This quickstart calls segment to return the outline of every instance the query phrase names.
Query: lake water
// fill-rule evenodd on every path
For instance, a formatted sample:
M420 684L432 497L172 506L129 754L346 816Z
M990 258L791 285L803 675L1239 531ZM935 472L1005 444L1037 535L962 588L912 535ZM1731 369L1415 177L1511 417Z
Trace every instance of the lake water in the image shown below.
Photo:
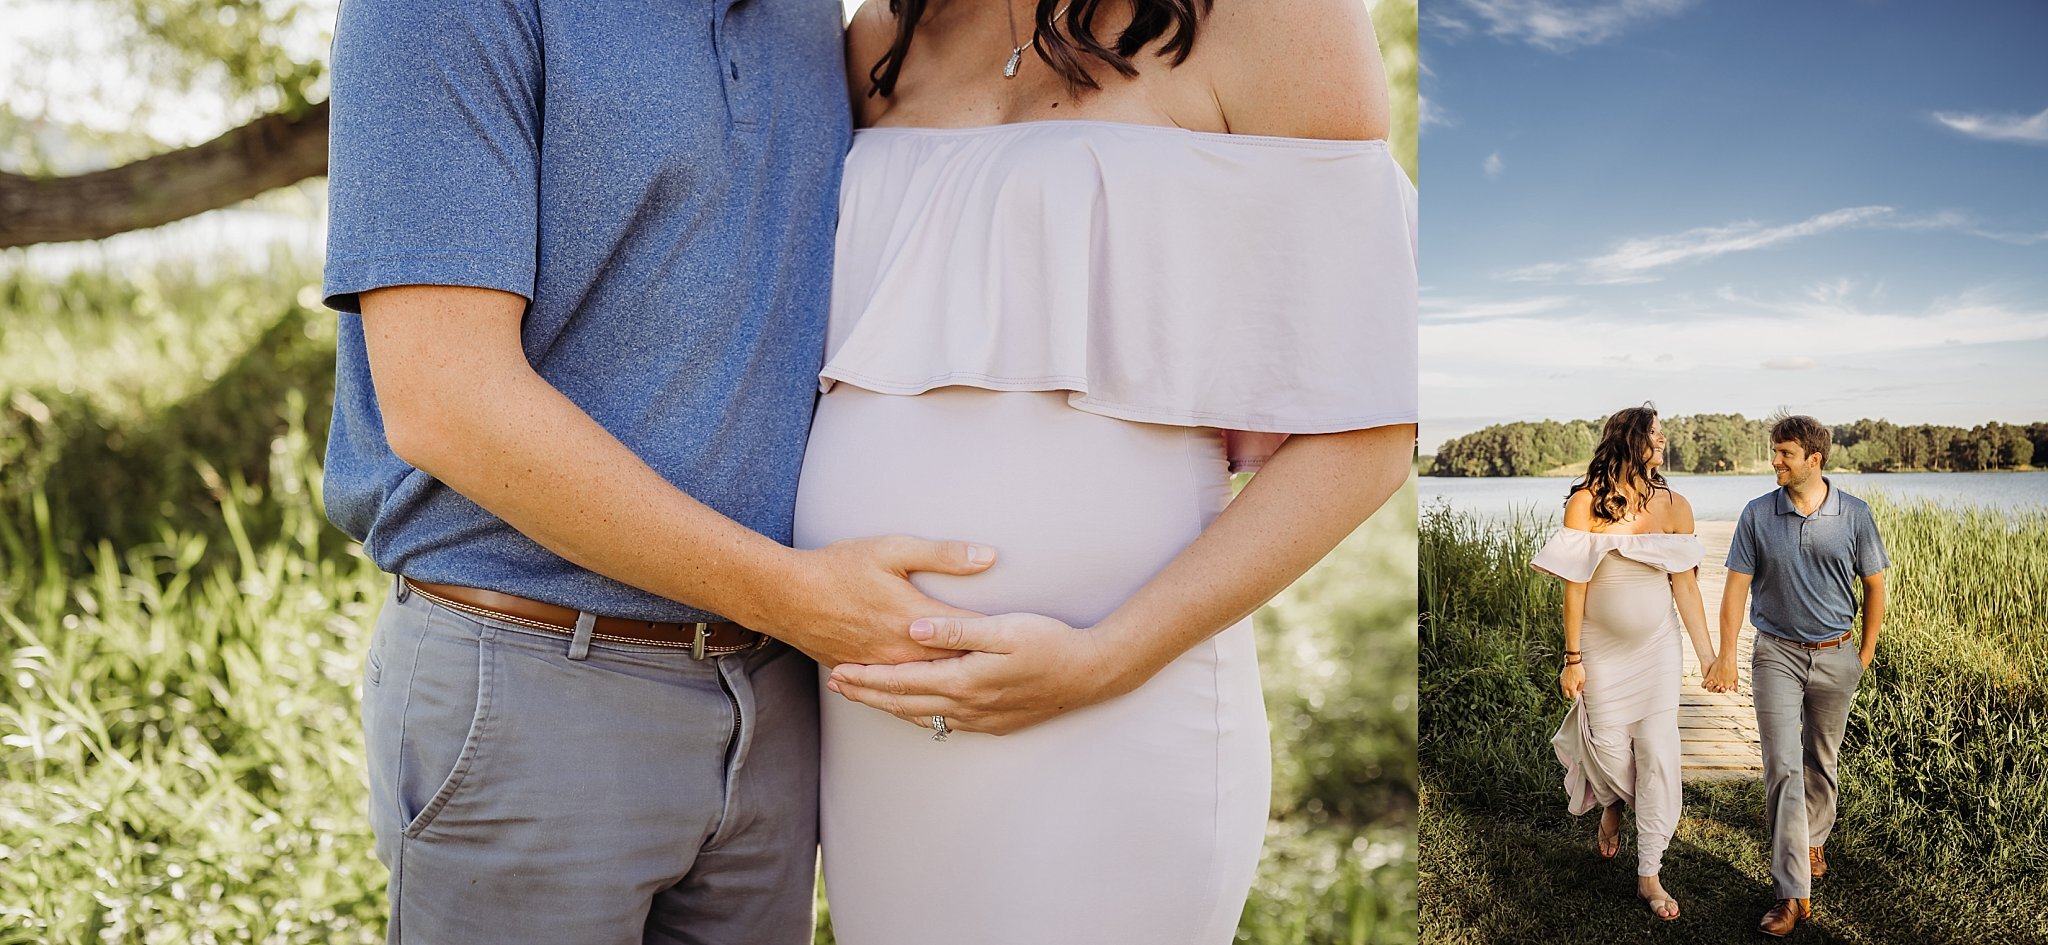
M1895 500L1931 499L1953 504L1985 506L2007 511L2027 507L2048 508L2048 471L2020 472L1849 474L1830 474L1828 480L1860 498L1880 493ZM1572 479L1557 477L1456 478L1420 477L1417 492L1423 508L1444 500L1455 508L1490 517L1532 512L1555 519L1561 515L1563 499ZM1774 478L1766 475L1675 475L1667 477L1671 487L1691 501L1698 521L1733 521L1748 501L1776 488Z

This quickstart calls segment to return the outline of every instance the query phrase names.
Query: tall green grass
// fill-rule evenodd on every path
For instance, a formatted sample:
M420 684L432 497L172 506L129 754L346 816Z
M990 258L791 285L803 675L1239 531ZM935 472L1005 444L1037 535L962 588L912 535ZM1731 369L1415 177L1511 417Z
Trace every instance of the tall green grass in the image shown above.
M0 942L372 942L383 938L385 874L369 852L357 701L363 649L387 579L320 515L320 451L330 395L332 316L308 308L311 272L278 267L249 272L2 274L0 278L0 613ZM1266 859L1237 938L1258 945L1411 941L1415 930L1413 532L1411 489L1257 618L1275 742L1275 803Z
M2048 890L2048 508L2006 514L1930 503L1898 503L1878 497L1871 501L1894 566L1888 571L1889 610L1878 656L1865 678L1851 725L1844 763L1868 789L1845 794L1845 816L1852 831L1871 825L1871 838L1928 871L2002 877Z
M1891 554L1889 609L1876 660L1860 685L1840 763L1843 786L1839 824L1828 844L1835 873L1816 890L1822 918L1808 934L1824 940L1958 942L2048 940L2048 924L2037 904L2048 887L2048 592L2048 509L2005 513L1877 498L1871 502ZM1592 828L1565 815L1558 765L1547 742L1567 707L1554 684L1561 651L1561 585L1526 566L1552 523L1531 518L1501 523L1438 507L1425 511L1420 524L1423 940L1437 942L1510 942L1623 934L1649 920L1634 901L1629 872L1587 854ZM1686 818L1666 862L1664 880L1685 905L1686 918L1656 934L1673 941L1721 941L1748 933L1770 898L1761 787L1754 781L1688 785Z
M381 939L381 867L369 858L354 697L362 635L385 583L367 560L322 554L322 546L341 543L315 512L316 479L301 430L284 437L268 494L231 482L217 535L183 534L123 550L101 543L84 570L67 571L47 527L32 536L10 535L0 599L0 648L8 660L0 691L0 895L0 942L375 941ZM253 543L243 523L255 514L272 514L285 524L283 537ZM225 545L228 564L198 568L214 544ZM16 553L26 537L42 550L35 558Z

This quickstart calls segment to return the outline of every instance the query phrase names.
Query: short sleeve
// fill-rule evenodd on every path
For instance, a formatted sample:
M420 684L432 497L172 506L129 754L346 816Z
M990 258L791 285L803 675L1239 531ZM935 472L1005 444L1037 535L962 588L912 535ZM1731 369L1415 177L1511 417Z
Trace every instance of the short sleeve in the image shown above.
M1868 577L1889 568L1888 554L1874 519L1866 508L1861 514L1856 536L1855 555L1855 570L1859 577Z
M1739 518L1733 533L1725 565L1729 571L1754 576L1756 569L1757 543L1755 516L1752 510L1746 508Z
M536 274L541 52L534 10L515 0L342 0L333 46L330 126L329 229L323 297L336 310L360 313L359 292L395 285L457 285L497 289L532 298Z

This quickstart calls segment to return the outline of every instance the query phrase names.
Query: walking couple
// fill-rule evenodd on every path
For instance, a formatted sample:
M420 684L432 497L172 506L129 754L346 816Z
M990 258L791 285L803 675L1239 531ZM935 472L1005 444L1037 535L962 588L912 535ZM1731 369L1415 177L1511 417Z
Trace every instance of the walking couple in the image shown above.
M1267 735L1248 616L1351 532L1406 478L1415 422L1415 191L1387 151L1384 79L1370 23L1357 0L1074 0L876 0L845 29L835 0L720 0L572 5L546 0L343 0L335 41L327 303L344 312L325 491L331 517L396 578L368 652L363 698L372 823L390 881L392 942L808 943L819 838L834 929L840 943L1227 943L1258 863L1270 782ZM1230 473L1263 467L1233 501Z
M1696 569L1703 556L1691 505L1662 479L1665 440L1656 411L1647 406L1622 410L1607 419L1586 476L1572 485L1561 527L1531 563L1566 582L1564 621L1566 653L1559 686L1573 704L1553 741L1574 815L1602 809L1598 848L1604 858L1618 855L1623 804L1636 811L1638 893L1661 920L1677 919L1680 906L1660 882L1661 860L1678 823L1682 803L1678 714L1681 677L1680 625L1689 637L1709 691L1735 692L1739 681L1737 645L1745 614L1758 630L1751 659L1751 680L1763 760L1766 811L1771 831L1771 873L1777 901L1761 919L1760 931L1781 938L1810 914L1810 884L1826 874L1823 846L1835 821L1838 753L1855 690L1874 653L1884 614L1886 552L1867 504L1836 487L1822 475L1832 442L1827 427L1804 415L1779 418L1769 432L1777 489L1746 504L1731 538L1717 649L1708 633ZM1860 635L1856 633L1858 583L1863 589Z

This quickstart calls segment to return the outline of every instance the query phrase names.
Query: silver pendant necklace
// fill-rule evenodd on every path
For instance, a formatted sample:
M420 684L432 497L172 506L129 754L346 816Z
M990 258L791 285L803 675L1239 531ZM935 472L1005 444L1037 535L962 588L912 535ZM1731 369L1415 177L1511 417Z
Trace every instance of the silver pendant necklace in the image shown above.
M1021 61L1024 46L1018 43L1013 0L1004 0L1009 23L1010 36L1013 46L1012 52L1003 69L1004 78L1014 78L1018 71Z
M1009 23L1009 31L1013 46L1011 54L1004 67L1002 75L1006 78L1014 78L1018 72L1026 45L1019 42L1015 20L1013 0L1004 0ZM1055 13L1053 19L1057 21L1071 4L1061 6ZM1034 28L1032 44L1036 44L1036 28Z

